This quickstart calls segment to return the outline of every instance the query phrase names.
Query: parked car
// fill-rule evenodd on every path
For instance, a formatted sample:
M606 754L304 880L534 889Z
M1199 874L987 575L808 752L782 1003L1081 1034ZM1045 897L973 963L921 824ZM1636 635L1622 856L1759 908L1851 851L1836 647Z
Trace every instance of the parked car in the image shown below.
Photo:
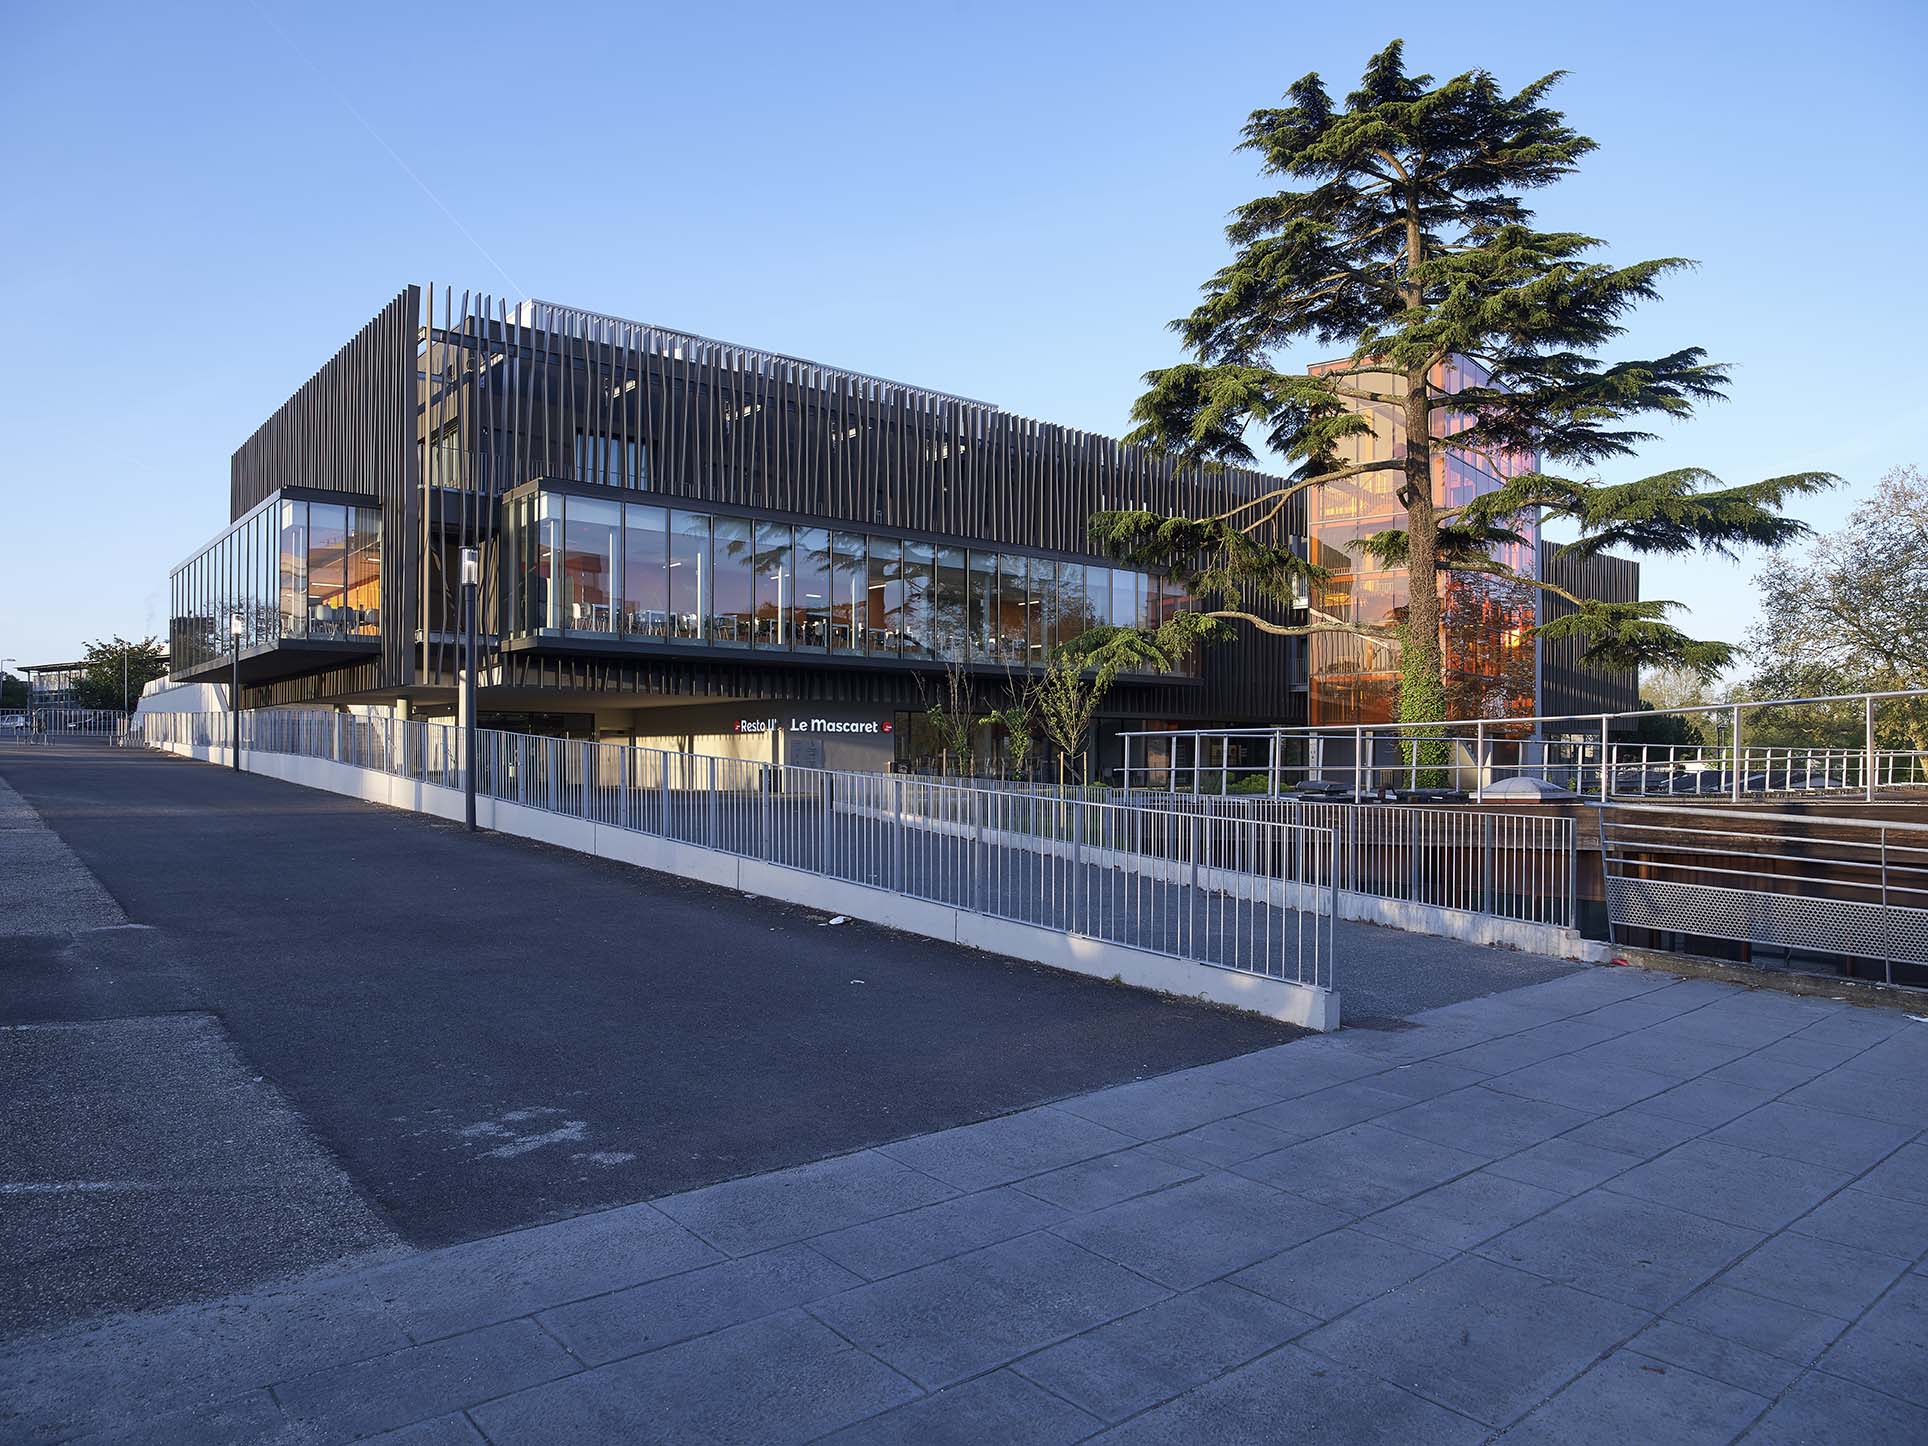
M23 731L28 731L31 726L29 719L25 715L15 714L0 716L0 730Z

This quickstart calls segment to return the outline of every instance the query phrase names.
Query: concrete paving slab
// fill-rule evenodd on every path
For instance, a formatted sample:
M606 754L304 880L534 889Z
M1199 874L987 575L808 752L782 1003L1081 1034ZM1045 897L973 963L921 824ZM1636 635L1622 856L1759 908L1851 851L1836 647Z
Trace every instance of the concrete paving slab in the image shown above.
M1911 1273L1903 1278L1822 1356L1817 1369L1905 1399L1920 1407L1928 1407L1928 1277Z
M1676 1321L1663 1319L1654 1323L1631 1341L1626 1349L1664 1364L1680 1367L1770 1399L1777 1396L1803 1372L1800 1364L1750 1349L1745 1346Z
M1497 1158L1515 1153L1585 1124L1593 1116L1567 1107L1475 1086L1458 1090L1379 1117L1374 1121L1380 1127Z
M1248 1117L1235 1117L1210 1123L1157 1141L1157 1148L1166 1155L1208 1167L1223 1168L1294 1143L1296 1137Z
M1487 1437L1487 1428L1376 1376L1327 1357L1289 1344L1093 1439L1107 1446L1166 1446L1175 1442L1210 1442L1217 1446L1295 1446L1299 1443L1347 1442L1352 1446L1406 1446L1423 1441L1432 1446L1471 1446Z
M661 1348L810 1302L862 1284L863 1277L835 1263L810 1245L790 1244L756 1255L731 1259L644 1284L592 1296L540 1313L537 1321L576 1358L591 1366Z
M1824 1442L1852 1443L1856 1446L1917 1446L1928 1437L1928 1409L1821 1372L1811 1372L1797 1381L1742 1439L1746 1446L1808 1446Z
M1488 1163L1489 1156L1457 1149L1363 1123L1235 1165L1233 1171L1352 1215L1368 1215Z
M1606 1183L1602 1189L1650 1200L1753 1229L1773 1231L1785 1226L1849 1182L1852 1177L1845 1173L1701 1139L1693 1140Z
M1581 1194L1640 1163L1640 1157L1584 1143L1568 1135L1548 1140L1498 1160L1486 1168L1489 1172L1571 1196Z
M1225 1282L1213 1282L1099 1327L1023 1360L1016 1370L1104 1421L1119 1421L1210 1380L1319 1325L1318 1319Z
M862 1152L707 1187L657 1201L653 1207L726 1254L751 1255L777 1245L936 1202L956 1194L956 1189L875 1150Z
M494 1446L579 1446L586 1442L805 1442L917 1397L914 1385L801 1311L788 1311L661 1350L630 1358L475 1406L470 1412Z
M1653 1312L1664 1310L1733 1263L1765 1237L1758 1232L1601 1189L1587 1192L1481 1245L1476 1253L1545 1278Z
M1559 1204L1566 1198L1563 1194L1479 1170L1432 1189L1357 1222L1359 1231L1413 1242L1439 1250L1465 1251Z
M1039 1233L886 1279L819 1303L811 1310L837 1333L929 1390L1002 1365L1167 1296L1167 1289L1050 1233Z
M1117 1086L1061 1103L1061 1109L1140 1140L1158 1139L1231 1117L1273 1102L1279 1097L1269 1092L1215 1078L1212 1074L1186 1071L1174 1076Z
M890 1144L879 1153L959 1189L975 1190L1003 1184L1133 1146L1140 1140L1063 1110L1043 1107Z
M996 1187L811 1237L810 1247L865 1280L879 1279L1049 1226L1067 1217L1065 1208L1012 1187Z
M1272 1128L1296 1141L1312 1138L1409 1107L1413 1102L1408 1096L1382 1088L1375 1077L1345 1083L1252 1111L1246 1118Z
M1857 1182L1860 1188L1895 1199L1928 1206L1928 1142L1916 1141L1901 1148L1870 1171Z
M932 1394L821 1438L828 1446L883 1446L887 1443L917 1443L921 1446L978 1446L987 1442L1007 1443L1011 1446L1053 1446L1083 1440L1103 1423L1010 1370L994 1372Z
M519 1231L457 1246L373 1270L364 1277L367 1286L416 1341L430 1340L521 1316L586 1296L619 1289L720 1261L724 1256L655 1208L645 1204L576 1217L543 1228Z
M1759 1296L1715 1281L1668 1310L1667 1317L1757 1351L1804 1365L1811 1363L1850 1323L1846 1320Z
M1724 1274L1724 1284L1775 1300L1849 1319L1858 1317L1911 1266L1911 1259L1786 1231L1767 1241Z
M1442 1405L1496 1428L1509 1425L1647 1322L1645 1313L1475 1256L1461 1256L1391 1295L1381 1297L1301 1339L1304 1346L1332 1360L1352 1363L1392 1383L1402 1383Z
M1421 1249L1412 1242L1387 1238L1349 1227L1322 1235L1231 1276L1231 1282L1322 1320L1330 1320L1441 1265L1450 1253Z
M1183 1184L1081 1216L1053 1227L1054 1233L1174 1290L1186 1290L1235 1271L1310 1237L1347 1224L1351 1216L1233 1174L1216 1172Z
M1740 1115L1708 1134L1713 1141L1850 1173L1866 1171L1909 1140L1919 1131L1915 1128L1835 1113L1776 1099Z
M532 1320L504 1322L465 1334L275 1383L274 1395L290 1421L347 1439L413 1423L477 1401L514 1392L575 1372L579 1365Z
M1613 1353L1507 1432L1506 1446L1621 1446L1631 1440L1665 1441L1670 1446L1726 1446L1770 1405L1768 1398L1688 1369L1624 1350Z
M1104 1155L1021 1180L1009 1188L1073 1212L1093 1211L1195 1178L1204 1168L1169 1148L1168 1141Z
M1790 1232L1873 1249L1918 1260L1928 1253L1928 1204L1894 1199L1852 1186L1822 1202L1815 1209L1787 1226Z

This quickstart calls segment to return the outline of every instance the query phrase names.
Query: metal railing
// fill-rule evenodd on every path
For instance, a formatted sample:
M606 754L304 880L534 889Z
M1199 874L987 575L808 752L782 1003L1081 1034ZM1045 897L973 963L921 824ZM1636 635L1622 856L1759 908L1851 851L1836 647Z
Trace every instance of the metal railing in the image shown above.
M1335 857L1332 830L1301 821L1214 817L1151 806L1014 793L891 775L793 767L595 742L477 730L476 768L479 797L693 845L981 914L1273 979L1332 988ZM277 754L325 760L453 789L463 786L460 733L452 726L374 715L269 711L238 714L240 755ZM235 725L231 714L148 714L136 718L125 739L132 746L226 749Z
M1197 811L1214 818L1245 818L1318 827L1333 833L1335 878L1340 891L1560 928L1577 928L1577 849L1575 820L1560 814L1517 814L1436 806L1385 805L1368 808L1289 797L1196 795L1139 789L1115 793L1118 802L1173 811Z
M1928 824L1759 812L1741 815L1644 805L1617 805L1600 811L1599 822L1609 934L1631 928L1690 938L1716 939L1881 965L1888 984L1928 985Z
M0 741L28 741L45 744L60 742L118 738L125 729L128 715L120 710L57 706L40 706L31 708L0 710Z
M1236 729L1138 731L1121 734L1125 749L1123 783L1182 792L1273 796L1320 785L1360 803L1388 791L1450 790L1478 797L1506 779L1523 778L1566 794L1601 799L1684 795L1712 800L1781 795L1860 795L1928 788L1928 751L1877 745L1878 711L1928 707L1928 688L1808 698L1777 699L1594 715ZM1851 716L1856 746L1819 742L1769 745L1747 741L1748 720L1765 710L1832 709L1835 723ZM1614 727L1668 716L1690 718L1715 730L1715 743L1659 745L1612 737Z

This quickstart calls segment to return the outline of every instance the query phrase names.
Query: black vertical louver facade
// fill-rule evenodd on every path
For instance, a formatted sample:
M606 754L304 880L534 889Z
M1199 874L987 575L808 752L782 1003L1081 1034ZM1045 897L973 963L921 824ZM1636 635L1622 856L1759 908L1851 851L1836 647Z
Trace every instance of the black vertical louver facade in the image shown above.
M272 704L380 694L425 697L451 690L457 665L454 556L467 545L484 554L484 618L499 616L503 495L531 481L550 480L829 526L875 527L946 542L1005 546L1072 559L1096 559L1085 532L1092 512L1113 506L1208 514L1277 484L1238 468L1203 474L1113 439L1015 416L983 402L548 303L513 303L484 294L412 287L401 293L233 455L231 513L235 518L284 487L376 498L385 516L380 658L262 684L253 701ZM921 695L909 668L838 669L762 659L567 649L485 655L483 681L491 689L579 698L795 699L913 705ZM1199 678L1122 685L1106 711L1146 718L1219 722L1297 722L1303 713L1304 658L1301 640L1246 635L1204 657ZM1282 537L1303 534L1297 510L1281 523Z

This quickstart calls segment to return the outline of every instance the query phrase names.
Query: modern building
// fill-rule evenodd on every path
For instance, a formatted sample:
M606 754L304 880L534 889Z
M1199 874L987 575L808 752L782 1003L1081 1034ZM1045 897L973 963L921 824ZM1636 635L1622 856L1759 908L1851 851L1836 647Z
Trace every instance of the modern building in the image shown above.
M390 709L414 716L453 717L460 664L460 553L481 553L479 722L521 731L640 742L735 756L857 767L929 762L939 745L924 719L959 668L987 712L1087 627L1155 623L1187 602L1169 578L1115 565L1088 542L1090 514L1119 506L1208 515L1281 485L1279 479L1240 469L1194 472L1148 449L1011 414L987 402L560 305L411 287L395 297L233 454L227 528L172 574L172 679L224 684L238 658L244 705ZM1383 721L1393 715L1397 652L1343 637L1279 638L1244 630L1174 673L1127 674L1102 703L1090 756L1094 772L1117 765L1121 729ZM1543 711L1534 591L1488 578L1446 585L1446 640L1455 716ZM1384 623L1404 609L1406 575L1369 568L1357 539L1399 520L1395 472L1294 497L1266 540L1297 545L1334 572L1311 602L1332 615ZM1532 459L1493 462L1452 451L1435 462L1441 505L1470 499ZM1398 455L1400 415L1387 406L1357 460ZM1504 560L1532 576L1543 554L1531 541ZM1286 622L1306 617L1250 598L1247 605ZM1478 380L1476 367L1453 363L1446 385ZM1556 660L1548 677L1564 688L1573 670Z
M86 671L85 661L73 661L25 665L20 669L28 681L30 705L36 708L73 706L77 696L77 688Z
M1201 474L1112 439L1016 416L986 402L554 304L410 287L394 299L233 454L228 528L173 573L171 645L175 680L225 682L238 656L244 706L389 708L415 716L453 716L460 663L460 552L481 551L479 717L483 725L853 768L922 760L936 749L922 718L959 666L988 707L1088 626L1154 623L1186 601L1165 576L1113 565L1086 538L1089 515L1106 507L1211 512L1279 484L1240 469ZM1125 675L1102 706L1094 769L1111 765L1120 728L1304 719L1304 644L1250 635L1206 653L1182 672ZM1298 512L1281 520L1280 540L1303 534Z

